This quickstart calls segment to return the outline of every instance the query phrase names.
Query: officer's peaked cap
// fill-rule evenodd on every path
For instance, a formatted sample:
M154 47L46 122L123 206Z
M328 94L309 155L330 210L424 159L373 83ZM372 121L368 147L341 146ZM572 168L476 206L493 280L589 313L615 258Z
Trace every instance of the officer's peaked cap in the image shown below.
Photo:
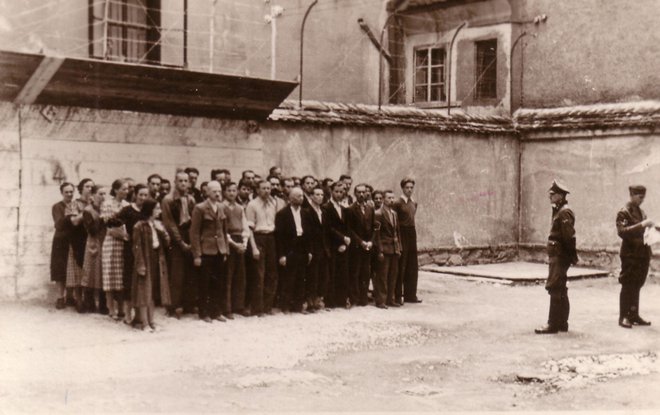
M556 179L552 181L552 185L549 190L553 192L558 193L566 194L570 193L567 187Z

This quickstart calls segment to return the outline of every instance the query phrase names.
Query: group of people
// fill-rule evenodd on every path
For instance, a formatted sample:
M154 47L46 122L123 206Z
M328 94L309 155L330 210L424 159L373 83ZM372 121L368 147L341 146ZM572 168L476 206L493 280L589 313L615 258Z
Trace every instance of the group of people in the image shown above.
M337 181L327 178L320 180L310 175L302 177L284 177L280 167L272 167L264 180L252 170L244 171L238 183L232 181L230 170L212 169L210 180L197 187L199 170L191 167L176 172L171 190L163 187L164 178L157 174L149 175L146 184L136 184L132 178L116 179L109 188L86 177L76 186L67 182L60 186L62 200L51 207L55 229L51 258L51 278L58 286L57 309L72 305L80 312L99 312L139 328L155 329L154 306L162 305L170 317L180 318L184 313L195 313L205 322L233 320L235 314L261 316L274 313L276 308L287 314L293 312L306 314L337 307L365 306L371 301L380 309L421 302L417 295L417 246L415 224L417 204L412 197L416 181L408 177L400 181L402 196L396 197L392 190L375 190L368 184L353 185L351 176L343 175Z
M618 280L621 285L619 308L619 326L629 329L635 326L649 326L651 323L640 316L639 311L640 292L647 278L651 256L651 247L645 243L644 236L646 229L654 227L654 223L640 207L646 197L646 188L641 185L629 186L630 201L617 213L616 220L617 235L622 239L620 251L621 269ZM534 330L538 334L551 334L568 331L568 322L570 307L567 289L567 273L570 266L578 263L575 232L575 215L568 205L567 196L570 192L565 185L555 179L549 190L549 198L552 205L552 222L548 242L549 274L545 287L550 296L549 316L547 324Z

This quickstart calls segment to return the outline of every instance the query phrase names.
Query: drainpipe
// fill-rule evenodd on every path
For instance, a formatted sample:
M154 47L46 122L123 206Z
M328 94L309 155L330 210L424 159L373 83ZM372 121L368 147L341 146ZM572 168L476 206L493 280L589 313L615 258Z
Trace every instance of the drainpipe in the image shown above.
M383 57L384 53L383 44L383 40L385 31L389 25L391 19L397 15L397 10L387 17L380 34L380 38L379 47L380 48L379 55L379 67L378 90L378 110L381 111L382 101L383 64Z
M303 52L304 30L305 24L308 16L312 8L317 4L318 0L314 0L309 6L306 11L303 18L301 26L300 35L300 56L299 79L299 107L302 108L303 81Z
M515 40L511 48L509 58L510 56L509 74L510 88L510 113L513 114L513 54L516 47L521 39L528 34L526 31L523 31ZM522 89L522 82L521 87Z
M457 28L452 38L449 49L448 58L447 91L447 115L450 115L451 103L451 84L452 62L452 58L453 46L456 38L460 30L461 30L467 25L467 21L465 21Z

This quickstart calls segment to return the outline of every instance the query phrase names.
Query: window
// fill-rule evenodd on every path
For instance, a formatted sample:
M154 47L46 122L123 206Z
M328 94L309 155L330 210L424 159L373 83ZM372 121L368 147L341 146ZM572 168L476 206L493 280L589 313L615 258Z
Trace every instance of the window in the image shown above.
M429 102L446 101L445 76L445 66L446 54L444 48L425 47L415 49L414 66L414 93L413 102Z
M159 43L160 23L160 0L105 0L98 6L94 7L93 20L93 27L90 31L91 41L94 45L91 55L112 60L130 62L149 63L156 64L160 63L160 47ZM106 48L104 57L103 44L106 23L107 29Z
M481 41L476 42L476 92L475 100L491 98L497 98L497 39Z

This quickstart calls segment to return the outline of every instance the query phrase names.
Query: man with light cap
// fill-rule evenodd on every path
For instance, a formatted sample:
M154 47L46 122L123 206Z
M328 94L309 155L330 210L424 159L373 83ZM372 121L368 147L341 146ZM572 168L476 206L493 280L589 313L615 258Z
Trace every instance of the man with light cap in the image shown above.
M617 214L616 223L618 236L622 239L622 244L620 249L621 269L619 280L621 284L619 326L632 329L632 325L650 325L651 323L641 318L639 314L639 297L641 288L644 284L648 273L651 254L651 248L644 243L644 233L646 228L654 226L653 222L649 219L640 207L644 200L646 193L646 187L639 185L629 186L630 200Z
M549 191L549 198L553 207L552 223L547 245L549 261L549 274L545 287L550 296L550 304L548 324L534 330L536 334L551 334L568 331L568 320L570 309L570 305L567 293L567 272L571 264L576 264L578 260L576 248L575 226L575 215L568 205L566 196L569 192L566 186L555 179Z

